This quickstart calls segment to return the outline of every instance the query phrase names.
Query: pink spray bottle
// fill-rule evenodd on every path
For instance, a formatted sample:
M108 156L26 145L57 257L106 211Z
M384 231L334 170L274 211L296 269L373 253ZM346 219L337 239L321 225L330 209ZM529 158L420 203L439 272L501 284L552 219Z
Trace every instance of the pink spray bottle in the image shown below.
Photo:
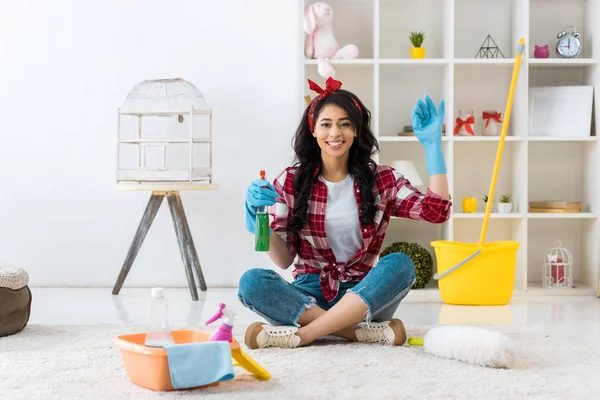
M232 342L233 338L232 331L234 323L234 320L237 314L227 306L223 303L219 303L219 311L213 317L209 319L206 323L208 325L217 320L225 316L225 321L221 325L217 331L210 337L209 341L225 341Z

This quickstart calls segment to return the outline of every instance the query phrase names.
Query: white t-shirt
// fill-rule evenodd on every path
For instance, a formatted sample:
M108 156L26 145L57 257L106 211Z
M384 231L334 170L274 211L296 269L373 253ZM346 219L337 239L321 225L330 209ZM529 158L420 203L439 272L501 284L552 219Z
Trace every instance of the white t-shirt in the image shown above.
M326 210L325 217L325 229L327 240L331 247L338 262L347 262L362 248L363 240L360 227L357 205L354 195L354 182L350 174L342 182L330 182L323 179L328 189Z

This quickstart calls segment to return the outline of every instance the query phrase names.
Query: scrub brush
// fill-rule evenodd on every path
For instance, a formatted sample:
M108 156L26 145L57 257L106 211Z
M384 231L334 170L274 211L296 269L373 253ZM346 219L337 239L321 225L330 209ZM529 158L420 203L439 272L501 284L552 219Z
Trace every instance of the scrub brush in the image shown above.
M502 333L474 326L451 325L436 327L428 331L423 338L408 338L408 344L412 346L422 346L426 352L439 357L456 360L475 365L494 368L507 368L511 365L514 358L513 350L514 344L511 338Z

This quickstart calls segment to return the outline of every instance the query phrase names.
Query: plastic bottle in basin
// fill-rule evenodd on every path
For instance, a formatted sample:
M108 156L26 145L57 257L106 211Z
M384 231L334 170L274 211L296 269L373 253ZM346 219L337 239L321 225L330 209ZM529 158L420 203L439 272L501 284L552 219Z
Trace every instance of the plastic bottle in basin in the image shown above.
M151 303L151 314L146 336L145 345L151 347L164 347L175 343L174 339L171 333L168 322L168 305L167 300L164 296L164 289L156 287L158 288L152 288L151 293L152 298Z

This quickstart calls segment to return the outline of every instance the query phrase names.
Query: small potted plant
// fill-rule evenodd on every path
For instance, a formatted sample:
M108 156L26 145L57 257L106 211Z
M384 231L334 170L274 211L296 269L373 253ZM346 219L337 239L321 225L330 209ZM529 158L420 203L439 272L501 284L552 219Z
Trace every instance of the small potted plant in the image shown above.
M498 203L498 211L502 213L507 213L511 212L512 208L511 197L510 192L509 194L505 194L501 196L500 197L500 203Z
M411 58L425 58L425 48L421 47L424 40L425 36L424 32L413 31L410 34L409 38L413 46L411 49Z
M482 199L483 199L484 203L486 203L485 206L487 209L487 204L489 197L488 199L488 195L484 195Z

